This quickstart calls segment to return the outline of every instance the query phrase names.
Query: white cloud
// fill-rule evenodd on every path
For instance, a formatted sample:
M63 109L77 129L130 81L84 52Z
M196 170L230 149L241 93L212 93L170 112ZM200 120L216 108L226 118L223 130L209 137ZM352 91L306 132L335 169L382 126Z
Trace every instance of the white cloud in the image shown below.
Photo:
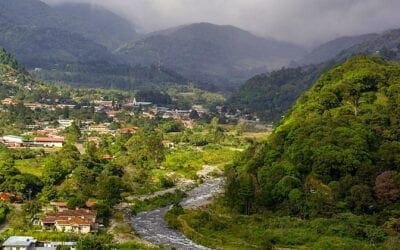
M53 4L61 2L87 2L104 6L130 19L145 31L152 31L178 25L204 21L219 24L231 24L251 31L257 34L274 37L278 39L294 42L299 44L308 45L334 38L338 36L377 32L392 28L400 27L400 16L397 12L400 8L400 1L396 0L43 0Z

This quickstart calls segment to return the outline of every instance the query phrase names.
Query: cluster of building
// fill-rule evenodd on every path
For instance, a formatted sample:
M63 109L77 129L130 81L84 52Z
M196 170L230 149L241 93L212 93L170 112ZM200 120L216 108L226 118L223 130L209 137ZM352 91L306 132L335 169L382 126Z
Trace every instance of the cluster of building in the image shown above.
M173 109L166 107L158 107L149 102L139 102L135 99L126 99L122 104L115 101L105 100L96 100L91 104L95 112L103 112L107 114L108 122L97 124L92 120L84 120L79 123L80 129L82 133L90 136L98 134L108 134L112 135L123 134L131 134L136 132L137 128L133 127L128 127L117 129L112 129L110 121L118 122L117 114L123 110L128 111L130 115L134 115L133 109L140 107L140 115L151 119L156 117L160 117L164 119L172 119L180 121L186 128L193 128L194 124L191 116L192 110L185 110ZM58 119L57 122L35 121L35 124L26 125L26 131L23 136L17 135L5 135L0 138L0 142L11 148L24 147L60 148L64 145L65 139L62 135L64 130L72 125L75 120L69 119ZM46 109L53 110L61 108L76 108L76 104L62 104L26 103L22 103L28 108L33 110L38 109ZM0 101L3 106L9 106L19 104L15 99L8 97ZM200 115L209 113L209 111L200 107L196 107L196 112ZM85 106L80 107L85 108Z
M76 105L74 104L63 104L59 103L50 105L51 104L47 104L35 102L33 103L24 103L24 106L32 110L39 109L55 110L58 108L62 109L66 107L71 108L75 108ZM9 106L14 105L14 106L18 104L18 102L14 99L10 97L8 97L0 101L3 106Z
M24 137L13 135L6 135L2 137L1 137L0 141L5 145L8 147L40 147L49 148L58 147L62 147L64 143L64 137L58 136L46 137L44 136L40 137L36 137L32 140L25 139Z

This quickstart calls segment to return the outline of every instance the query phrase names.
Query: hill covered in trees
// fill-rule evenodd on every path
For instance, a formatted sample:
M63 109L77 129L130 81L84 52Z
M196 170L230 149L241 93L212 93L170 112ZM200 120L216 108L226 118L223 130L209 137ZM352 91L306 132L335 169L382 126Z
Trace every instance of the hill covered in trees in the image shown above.
M216 25L208 23L194 23L146 35L144 38L125 45L119 49L119 54L133 64L149 65L154 63L163 65L174 70L187 78L206 83L212 83L223 89L227 89L238 86L238 84L255 74L287 65L293 60L303 55L304 51L300 48L292 44L256 36L248 32L230 25Z
M266 143L255 146L248 151L242 159L228 169L227 197L231 204L240 211L248 214L263 209L279 210L283 213L297 215L306 218L318 216L330 216L342 212L351 212L357 214L378 214L376 224L382 225L389 220L398 218L396 213L400 210L399 156L400 148L400 101L400 65L377 58L357 57L347 61L324 74L307 93L300 98Z
M378 34L364 34L364 35L340 37L327 42L315 48L309 53L304 56L299 62L300 64L304 65L313 64L317 64L332 60L337 56L344 50L348 49L355 45L362 43L367 40L375 38L379 36Z
M272 122L279 120L284 113L292 106L296 99L310 87L328 65L329 64L323 64L316 66L312 65L294 68L285 68L265 74L257 75L247 81L236 91L231 96L227 101L227 105L232 108L239 109L246 113L255 114L263 121Z
M90 7L86 5L70 5L54 8L38 0L5 0L0 2L1 13L0 18L0 47L4 48L15 56L26 68L34 73L39 79L60 81L77 85L126 89L146 87L162 86L166 83L185 83L186 79L171 70L162 67L130 65L116 55L106 46L117 47L117 39L121 39L121 43L133 37L134 29L130 29L128 24L114 14L100 8ZM103 19L104 23L94 20L93 16ZM120 28L125 35L119 34Z
M53 6L53 8L64 20L68 20L64 28L72 32L76 32L91 40L103 45L112 50L117 48L124 43L129 42L136 38L138 35L133 24L129 21L110 11L94 4L74 3L64 3Z
M312 84L322 73L336 64L343 62L349 58L356 55L373 55L400 62L400 29L395 29L384 32L380 34L367 34L358 36L338 38L320 46L300 60L299 63L303 65L296 68L287 68L255 76L243 84L228 100L227 105L233 108L238 108L245 112L258 115L263 120L270 122L275 122L285 113L300 95L309 88Z

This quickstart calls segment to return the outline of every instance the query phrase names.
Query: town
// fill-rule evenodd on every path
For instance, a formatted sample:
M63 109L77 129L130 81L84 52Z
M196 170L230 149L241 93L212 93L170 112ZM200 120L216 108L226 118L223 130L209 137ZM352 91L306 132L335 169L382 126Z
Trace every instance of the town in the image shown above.
M6 204L8 216L20 216L20 210L24 209L29 212L23 212L24 223L27 223L38 232L46 233L46 237L35 237L36 233L14 233L18 225L5 225L9 237L4 239L3 249L57 249L61 246L65 249L75 249L80 239L86 235L101 235L109 232L111 225L115 219L112 214L119 202L127 199L130 203L138 198L131 198L170 188L185 189L188 184L193 185L199 178L196 173L206 164L218 164L222 167L234 152L230 146L239 143L243 148L247 144L244 140L240 142L227 131L237 131L241 133L248 130L269 131L271 128L260 123L257 118L244 115L238 110L228 110L225 106L205 107L200 104L195 104L186 109L180 109L174 104L161 105L145 100L137 101L136 97L116 95L105 92L96 95L91 101L82 100L82 94L75 98L67 99L60 96L44 99L38 102L28 102L9 96L1 100L0 113L4 116L9 115L14 125L4 130L0 140L5 156L10 162L9 168L14 174L31 178L39 183L26 185L23 181L15 180L7 173L2 177L5 181L0 186L0 204ZM24 114L24 123L18 123L19 114ZM198 156L184 159L195 152ZM222 122L226 124L224 129L218 125ZM84 92L83 97L90 95ZM24 185L20 188L14 185ZM168 203L174 201L167 199ZM34 179L39 177L41 181Z

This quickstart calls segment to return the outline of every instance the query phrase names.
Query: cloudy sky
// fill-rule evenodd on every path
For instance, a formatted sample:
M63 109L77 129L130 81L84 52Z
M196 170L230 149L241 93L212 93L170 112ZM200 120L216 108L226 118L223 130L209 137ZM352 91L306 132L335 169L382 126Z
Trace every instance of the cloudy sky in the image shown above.
M393 28L400 27L400 0L394 0L42 0L48 3L55 4L62 2L86 2L104 6L128 18L144 31L148 32L178 25L196 22L209 22L219 24L231 24L263 36L269 36L307 46L313 45L340 36L377 32Z

